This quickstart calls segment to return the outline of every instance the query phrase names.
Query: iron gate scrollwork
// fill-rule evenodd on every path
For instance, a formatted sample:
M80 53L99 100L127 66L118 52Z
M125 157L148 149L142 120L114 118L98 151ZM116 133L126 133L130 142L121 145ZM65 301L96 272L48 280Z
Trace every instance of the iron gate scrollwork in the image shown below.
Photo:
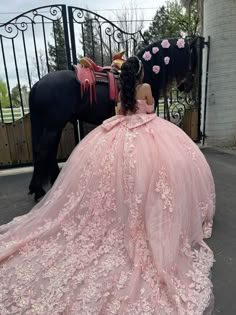
M82 55L90 58L100 65L104 66L111 63L113 54L121 50L126 51L126 57L135 53L139 43L144 40L141 30L134 33L126 32L112 22L98 14L86 9L68 6L68 14L71 40L72 56L73 63L77 63L78 57L80 54L78 51L79 45L81 45L82 51ZM81 37L77 35L81 33L82 41L75 39Z
M21 108L21 116L24 116L28 111L28 103L26 99L33 84L43 76L50 71L50 63L49 59L48 48L50 33L55 31L55 23L60 22L63 26L67 60L67 65L70 66L70 56L69 41L67 27L66 6L55 5L51 6L40 7L26 12L18 16L7 23L0 26L0 44L1 42L0 59L3 66L0 68L2 81L7 85L7 90L9 106L11 110L11 119L6 119L6 122L15 121L15 108ZM4 122L3 109L7 108L2 95L1 100L1 113L2 122ZM18 100L13 98L12 88L18 89ZM54 35L54 41L56 41L55 34ZM22 90L22 86L27 87ZM5 80L2 78L4 73ZM23 93L28 94L23 96Z
M125 50L127 56L135 53L139 43L143 40L142 32L130 33L124 31L112 22L98 14L86 9L62 5L52 5L50 6L43 6L26 12L18 16L4 24L0 25L0 77L6 86L7 95L0 96L0 118L2 122L9 122L14 121L28 113L28 103L26 99L32 85L44 75L51 71L66 69L71 69L72 63L77 64L80 57L85 56L89 57L100 65L110 65L114 53L121 50ZM12 89L18 90L18 100L13 99ZM6 107L10 110L9 119L6 118Z

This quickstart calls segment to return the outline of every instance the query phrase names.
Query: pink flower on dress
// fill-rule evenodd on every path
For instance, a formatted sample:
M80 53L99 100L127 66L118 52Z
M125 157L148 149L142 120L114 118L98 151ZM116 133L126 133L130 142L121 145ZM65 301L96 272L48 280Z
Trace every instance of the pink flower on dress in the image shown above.
M164 48L169 48L170 46L170 44L168 40L166 39L162 41L161 46Z
M143 55L143 59L146 61L150 61L152 57L151 53L148 51L146 51Z
M185 46L185 42L183 38L180 39L179 38L176 45L179 47L177 48L184 48Z
M155 74L158 74L160 71L160 66L156 65L154 65L152 69Z
M166 65L168 65L170 61L170 57L166 56L164 59L165 66Z
M152 53L155 54L159 51L159 48L157 47L153 47L152 49Z

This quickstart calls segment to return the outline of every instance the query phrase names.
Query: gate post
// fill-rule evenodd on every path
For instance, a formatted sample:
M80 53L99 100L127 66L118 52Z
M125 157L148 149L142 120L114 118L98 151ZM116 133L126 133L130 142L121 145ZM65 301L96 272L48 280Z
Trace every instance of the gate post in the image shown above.
M76 50L75 39L74 25L73 18L73 8L70 6L68 6L68 17L69 21L70 37L71 44L72 58L72 62L73 64L77 64ZM75 121L73 124L74 128L75 142L77 145L79 141L80 140L84 137L84 133L83 122L81 121L79 121L79 131L78 129L78 125ZM78 134L80 135L78 138Z
M70 69L71 69L71 60L70 49L69 36L68 32L67 17L66 5L62 5L62 16L63 24L64 34L66 50L67 62L67 68Z
M70 34L71 44L72 56L72 60L73 64L77 64L76 49L75 40L74 25L73 20L73 16L72 7L70 6L68 6L68 14L69 22Z
M72 64L77 64L76 54L75 49L75 39L73 22L73 18L72 7L68 6L68 19L70 31L70 42L69 41L69 35L67 21L67 14L66 7L67 6L63 5L62 10L62 14L64 27L65 41L66 45L67 61L67 67L70 71L71 69ZM77 122L77 120L72 122L74 131L75 144L79 144L79 132ZM71 61L70 44L71 41L72 58L72 62Z
M204 101L204 107L203 124L203 145L205 145L206 133L206 116L207 104L208 86L208 79L209 67L210 49L210 36L208 36L208 41L203 44L206 45L207 49L207 53L206 68L205 86Z
M198 76L197 81L198 79L197 86L198 91L197 94L198 113L198 131L197 142L200 142L202 138L201 129L201 121L202 97L202 73L203 55L203 51L205 44L205 40L203 37L199 37L196 43L197 53L198 57L197 72Z

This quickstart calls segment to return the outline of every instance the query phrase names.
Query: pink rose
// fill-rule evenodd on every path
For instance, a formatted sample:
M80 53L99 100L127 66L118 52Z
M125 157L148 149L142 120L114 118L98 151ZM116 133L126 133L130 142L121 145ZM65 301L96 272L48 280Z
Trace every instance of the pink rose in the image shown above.
M170 44L168 40L166 39L162 41L161 46L164 48L169 48L170 46Z
M176 45L179 47L177 48L184 48L185 46L185 42L183 38L180 39L179 38Z
M170 57L166 56L164 59L165 66L166 65L168 65L170 61Z
M155 74L158 74L160 71L160 66L156 65L154 65L152 69Z
M148 51L146 51L143 55L143 59L146 61L150 61L152 57L151 53Z
M159 48L157 47L153 47L152 49L152 53L155 54L159 51Z

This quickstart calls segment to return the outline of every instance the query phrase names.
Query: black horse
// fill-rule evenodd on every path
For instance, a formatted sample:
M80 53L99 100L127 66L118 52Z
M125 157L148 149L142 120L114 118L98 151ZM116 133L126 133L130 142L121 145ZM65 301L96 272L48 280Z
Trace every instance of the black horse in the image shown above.
M76 77L76 73L72 70L63 70L50 73L39 80L32 88L29 97L30 114L32 131L32 137L33 159L34 170L31 182L29 186L30 193L35 195L36 201L46 193L42 186L49 180L52 185L59 174L59 168L56 160L58 147L62 131L66 124L69 122L76 124L77 120L84 121L90 123L99 124L114 114L115 102L110 101L109 94L108 85L101 82L96 84L96 103L90 104L88 92L81 96L81 84ZM142 49L137 55L142 60L144 67L144 81L151 85L153 94L156 104L162 92L164 92L171 81L176 80L178 89L182 91L188 92L192 89L197 60L196 50L193 42L189 44L187 41L181 42L182 46L178 47L178 39L169 39L168 42L158 41ZM160 68L158 73L154 71L157 64ZM150 53L149 58L146 58L147 54L146 52Z

